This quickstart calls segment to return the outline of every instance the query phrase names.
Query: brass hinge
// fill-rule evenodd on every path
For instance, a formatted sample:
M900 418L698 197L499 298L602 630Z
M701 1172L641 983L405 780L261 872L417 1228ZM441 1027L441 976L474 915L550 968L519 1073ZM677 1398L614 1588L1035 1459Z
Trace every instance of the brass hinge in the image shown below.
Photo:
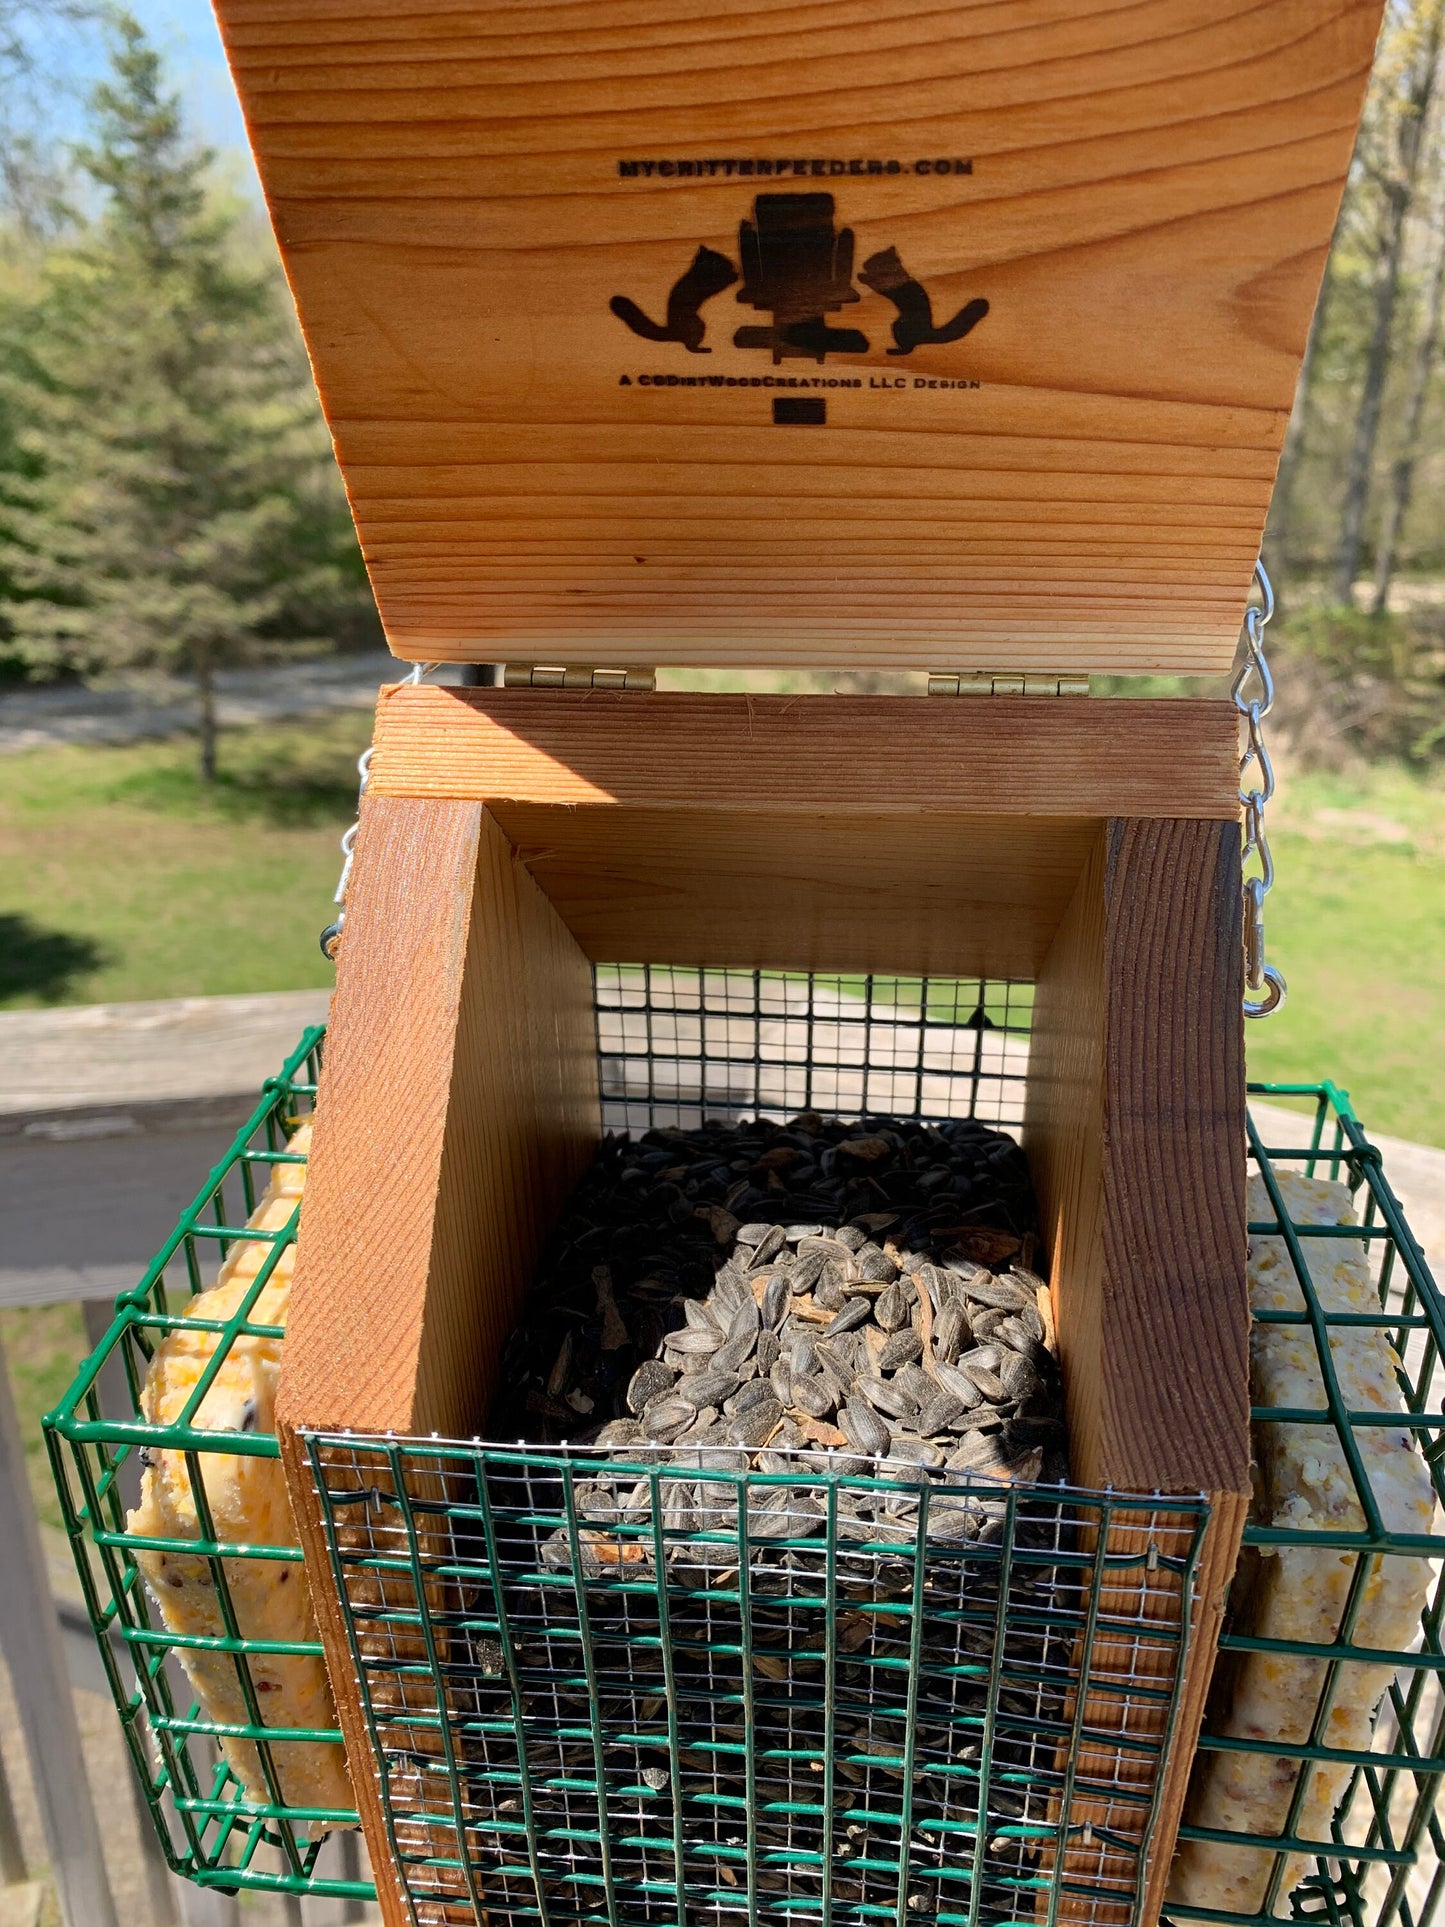
M928 695L933 696L1077 696L1089 694L1090 680L1087 674L969 672L930 672L928 679Z
M621 667L508 662L505 666L504 683L505 688L538 688L650 692L656 689L656 668L641 666Z

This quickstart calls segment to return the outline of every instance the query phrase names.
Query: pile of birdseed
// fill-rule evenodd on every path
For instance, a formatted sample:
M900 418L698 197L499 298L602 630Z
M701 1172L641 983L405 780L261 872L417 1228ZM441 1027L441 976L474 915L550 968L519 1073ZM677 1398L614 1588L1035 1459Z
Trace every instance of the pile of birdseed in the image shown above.
M723 1455L698 1462L781 1471L780 1455L826 1449L837 1472L960 1475L1019 1485L1068 1478L1061 1381L1051 1343L1047 1293L1028 1265L1035 1238L1027 1164L1014 1140L970 1119L936 1125L876 1118L843 1123L807 1113L782 1124L761 1120L608 1138L555 1228L503 1363L490 1432L494 1438L595 1444L630 1457L634 1448L700 1448ZM989 1536L978 1508L938 1509L931 1528L944 1536Z
M509 1638L474 1640L464 1702L474 1858L498 1904L575 1906L579 1882L611 1881L634 1918L664 1927L683 1908L743 1924L815 1911L926 1921L975 1906L981 1922L1013 1920L1053 1863L1068 1671L1084 1617L1070 1499L1036 1485L1068 1478L1066 1438L1047 1296L1030 1267L1036 1235L1027 1166L1012 1139L974 1122L833 1121L811 1114L607 1139L554 1229L501 1369L489 1437L568 1449L530 1459L500 1453L479 1468L496 1543L478 1547L464 1610ZM518 1718L531 1793L532 1862L505 1845L517 1821Z

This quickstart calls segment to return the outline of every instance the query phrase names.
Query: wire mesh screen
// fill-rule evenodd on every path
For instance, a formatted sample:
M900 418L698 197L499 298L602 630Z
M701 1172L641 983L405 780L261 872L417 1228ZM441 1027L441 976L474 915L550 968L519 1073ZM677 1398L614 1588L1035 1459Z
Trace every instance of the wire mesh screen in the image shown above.
M304 1146L319 1074L321 1030L309 1030L136 1288L120 1297L112 1327L45 1426L67 1533L130 1754L171 1867L208 1886L322 1893L356 1899L372 1894L355 1842L323 1844L323 1828L356 1826L356 1812L285 1496L278 1445L270 1426L306 1157Z
M984 980L914 979L600 963L593 972L604 1128L616 1130L697 1125L704 1117L787 1116L808 1110L841 1117L872 1115L939 1120L970 1117L1013 1131L1022 1123L1033 986Z
M1369 1927L1430 1927L1442 1895L1442 1832L1435 1810L1445 1759L1445 1657L1440 1646L1445 1548L1445 1416L1441 1409L1442 1301L1372 1148L1340 1092L1326 1085L1252 1087L1258 1094L1314 1099L1314 1113L1268 1136L1251 1122L1252 1393L1257 1489L1195 1772L1167 1912L1177 1921L1256 1922L1283 1915Z
M962 1481L845 1476L805 1451L778 1472L741 1471L706 1448L610 1458L603 1452L442 1445L325 1434L307 1440L376 1760L387 1825L417 1927L488 1921L758 1922L1128 1922L1136 1906L1177 1699L1206 1505Z
M646 1921L768 1914L802 1921L1127 1921L1137 1893L1177 1681L1199 1519L1184 1505L1054 1490L928 1491L828 1474L800 1459L782 1476L653 1462L635 1467L617 1506L597 1458L351 1438L330 1443L316 1473L329 1503L332 1556L377 1749L352 1770L379 1774L418 1922L473 1919L475 1888L496 1917ZM1442 1304L1367 1138L1332 1085L1251 1088L1313 1102L1313 1117L1250 1143L1254 1433L1259 1489L1198 1755L1166 1915L1250 1927L1284 1916L1364 1927L1433 1927L1442 1891L1438 1789L1445 1769ZM205 1885L362 1897L373 1891L355 1855L317 1833L356 1819L340 1746L310 1615L274 1617L300 1577L263 1387L275 1380L322 1039L308 1032L45 1425L65 1523L127 1743L172 1866ZM765 1040L673 1043L671 1082L637 1064L668 1011L655 973L599 972L599 1002L645 1027L616 1037L617 1070L638 1106L698 1104L709 1064L772 1076ZM883 999L862 979L836 986L835 1021L871 1035L913 1031L913 1103L949 1114L920 1079L935 1014L984 1008L1002 1032L997 1085L1017 1103L1027 993L965 986L950 1007L930 987ZM143 1462L170 1465L191 1510L169 1521L136 1510ZM989 1059L952 1058L959 1109L984 1105ZM846 1103L889 1102L863 1086L871 1059L854 1041ZM769 981L745 974L742 1022L764 1024ZM827 1000L800 978L781 990L817 1022ZM705 1093L758 1097L734 1070ZM977 1502L976 1532L961 1542L948 1530ZM827 1101L819 1082L778 1105ZM694 1019L715 994L693 975Z

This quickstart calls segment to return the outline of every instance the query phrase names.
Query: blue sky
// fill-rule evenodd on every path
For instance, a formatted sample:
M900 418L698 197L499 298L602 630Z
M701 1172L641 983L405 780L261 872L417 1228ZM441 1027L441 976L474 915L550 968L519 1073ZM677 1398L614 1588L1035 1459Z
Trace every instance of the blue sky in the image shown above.
M209 0L128 0L129 8L165 57L172 82L183 95L192 130L201 141L236 159L238 174L254 183L243 123ZM104 41L96 30L70 35L53 52L53 65L68 74L81 98L88 83L104 64ZM73 116L78 132L79 110L73 107L57 114L68 133Z
M164 54L176 83L183 93L196 132L206 142L219 148L246 148L244 127L209 0L129 0L131 10Z

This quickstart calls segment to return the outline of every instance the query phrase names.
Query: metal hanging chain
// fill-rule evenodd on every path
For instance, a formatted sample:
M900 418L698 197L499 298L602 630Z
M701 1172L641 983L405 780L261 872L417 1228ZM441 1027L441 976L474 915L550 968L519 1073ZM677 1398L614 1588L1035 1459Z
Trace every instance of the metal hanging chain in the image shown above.
M1263 648L1263 633L1274 612L1274 595L1267 573L1261 560L1255 565L1254 578L1261 601L1246 608L1244 627L1245 657L1231 685L1231 697L1245 725L1245 742L1241 756L1239 799L1243 808L1243 860L1257 859L1258 871L1243 881L1243 926L1246 990L1243 1005L1246 1018L1269 1016L1283 1004L1288 990L1281 972L1265 960L1264 901L1276 878L1265 827L1265 810L1275 791L1275 775L1264 737L1263 724L1273 708L1275 691Z
M358 817L342 835L340 841L343 863L332 903L341 906L334 921L321 932L319 942L323 955L333 963L344 931L346 914L344 906L352 866L355 843L360 825L360 805L366 791L374 748L373 744L363 752L357 762L358 780ZM441 665L434 663L415 663L405 682L415 685Z

